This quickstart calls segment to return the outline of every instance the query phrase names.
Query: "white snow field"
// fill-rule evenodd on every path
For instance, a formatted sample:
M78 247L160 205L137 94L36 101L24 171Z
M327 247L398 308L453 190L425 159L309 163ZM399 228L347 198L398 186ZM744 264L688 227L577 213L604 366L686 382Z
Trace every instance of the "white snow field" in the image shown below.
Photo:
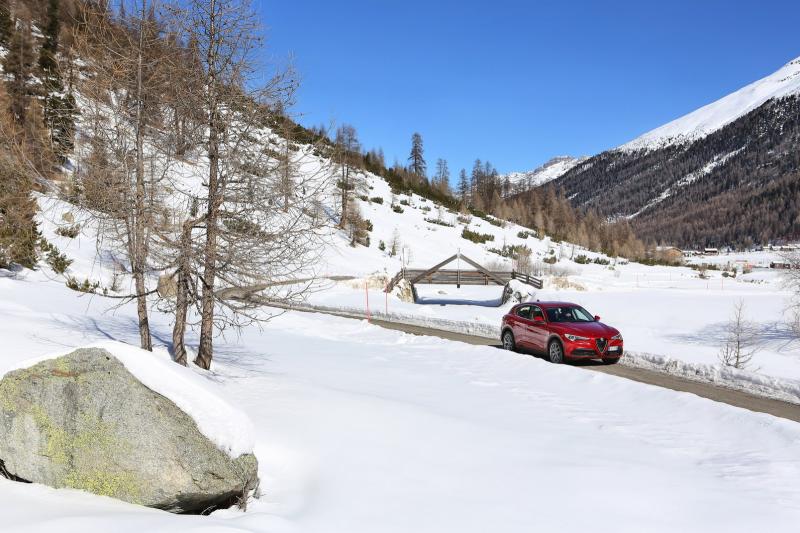
M706 271L707 279L701 279L697 271L684 267L650 267L632 263L626 265L618 264L613 270L601 265L580 265L563 258L556 266L573 272L567 277L545 276L543 290L530 289L531 294L524 299L570 301L581 305L621 331L629 354L657 362L659 367L689 364L691 369L674 368L684 373L708 374L720 370L718 356L727 334L727 324L738 301L744 302L744 314L756 332L754 361L746 370L733 376L742 388L800 403L800 345L787 324L786 312L792 295L783 288L780 271L761 269L732 278L724 278L721 271ZM499 339L499 321L514 302L494 308L503 293L500 286L485 287L417 285L418 295L427 305L402 302L395 295L385 296L379 287L371 285L367 294L362 279L329 284L328 289L311 295L310 302L322 308L348 311L366 317L368 303L370 314L375 317ZM758 392L752 386L759 383L768 387ZM723 264L724 255L711 260Z
M800 58L796 58L773 73L697 110L653 130L619 147L622 151L631 151L645 149L653 149L672 144L680 144L704 137L757 108L770 99L783 97L800 92Z
M218 342L212 373L194 372L212 384L225 401L244 411L253 422L263 492L245 511L220 511L209 517L177 516L71 490L58 490L0 479L0 505L4 532L97 531L133 532L150 531L366 532L607 531L795 531L800 515L800 424L679 393L495 349L393 332L356 320L290 312L270 322L260 331L255 327ZM0 276L0 373L29 359L100 341L136 342L138 336L133 306L110 307L115 303L96 295L79 297L43 272L22 272L16 278ZM152 313L157 354L164 355L170 327L168 316Z
M252 421L254 450L259 459L263 493L245 511L221 511L209 517L181 517L68 490L55 490L0 479L0 509L4 531L150 531L429 532L629 531L793 531L800 518L800 424L570 366L555 366L529 356L384 330L363 322L321 315L286 313L260 328L252 327L218 339L212 372L192 371ZM362 313L386 311L395 319L495 336L505 307L488 307L500 297L500 287L418 287L430 305L414 305L382 292L385 280L405 266L429 267L458 252L492 268L509 269L512 262L492 251L507 245L528 245L534 262L560 257L545 276L545 288L526 297L576 301L623 331L628 349L695 364L715 365L724 327L735 302L743 298L749 318L760 325L762 345L749 378L780 379L789 391L800 382L799 355L782 322L788 296L774 271L761 270L729 280L712 270L704 281L690 268L647 267L538 237L514 224L462 217L415 195L393 194L385 181L366 174L366 200L354 201L373 226L370 247L350 247L344 235L331 229L321 252L322 264L309 265L309 275L356 277L349 281L318 283L307 304ZM27 360L102 341L138 343L134 308L98 295L81 295L64 287L65 279L43 265L37 272L0 273L0 373ZM103 245L98 253L93 219L67 203L41 196L41 233L73 261L66 274L116 296L128 293L130 280ZM156 361L165 362L171 330L170 317L152 309ZM198 189L203 165L179 162L172 168L176 191ZM494 237L481 245L461 237L464 227ZM81 224L81 236L72 239L55 233L57 228L74 224ZM570 259L582 254L615 263L580 265ZM310 175L319 165L311 158L304 162ZM237 439L232 428L231 453L243 439ZM334 195L326 206L334 220ZM441 305L448 298L468 305Z
M702 280L698 272L687 267L646 266L612 258L542 236L529 235L526 228L507 222L500 227L478 217L464 218L416 195L393 195L386 181L367 173L365 194L370 198L383 198L383 203L355 200L364 217L373 223L370 246L351 247L343 234L332 230L328 236L320 265L313 265L313 273L325 276L353 276L354 280L318 283L308 298L308 305L366 315L367 310L380 318L499 338L499 322L511 303L501 307L486 307L501 298L500 286L465 288L417 286L422 296L442 304L449 299L482 305L421 305L401 302L396 293L387 298L383 291L386 281L403 267L428 268L459 252L493 269L511 270L511 260L491 251L507 245L528 246L533 260L544 267L545 289L531 292L530 299L574 301L622 331L629 354L662 368L674 368L685 374L706 377L719 371L718 354L726 336L726 325L738 300L744 302L746 319L754 323L758 332L757 350L752 366L732 377L745 389L800 403L800 346L786 324L791 294L782 287L780 272L767 267L780 256L768 251L689 258L692 263L710 263L722 268L735 265L740 273L735 279L722 277L722 271L708 270ZM92 224L73 206L48 198L41 198L43 235L74 261L67 274L101 283L102 288L117 285L127 290L125 278L114 283L113 260L104 252L98 260ZM68 225L62 218L69 211L78 222L84 221L83 235L73 240L54 233L57 227ZM494 237L482 245L460 236L464 228ZM572 260L580 255L611 261L612 265L579 264ZM471 268L463 261L450 263L447 268ZM543 259L554 256L560 258L553 266L542 264ZM745 262L755 268L751 274L740 274ZM389 254L396 233L398 242L395 257ZM392 200L403 208L402 214L392 211ZM186 167L179 174L191 177L192 167ZM431 220L453 225L446 227Z

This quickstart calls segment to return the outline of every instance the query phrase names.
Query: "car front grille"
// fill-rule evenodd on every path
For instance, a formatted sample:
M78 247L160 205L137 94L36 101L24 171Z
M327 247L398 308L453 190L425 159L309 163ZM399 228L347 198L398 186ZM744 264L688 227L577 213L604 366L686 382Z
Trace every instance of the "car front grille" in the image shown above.
M599 338L595 340L597 348L600 352L601 353L605 353L606 350L608 345L608 340L603 338Z

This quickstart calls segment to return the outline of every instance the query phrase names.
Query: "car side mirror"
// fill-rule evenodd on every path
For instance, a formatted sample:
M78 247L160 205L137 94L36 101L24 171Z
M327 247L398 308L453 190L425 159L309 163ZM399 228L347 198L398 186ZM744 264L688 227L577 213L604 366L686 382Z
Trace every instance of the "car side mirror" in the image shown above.
M594 320L599 322L601 319L601 317L597 315L595 315L594 318Z

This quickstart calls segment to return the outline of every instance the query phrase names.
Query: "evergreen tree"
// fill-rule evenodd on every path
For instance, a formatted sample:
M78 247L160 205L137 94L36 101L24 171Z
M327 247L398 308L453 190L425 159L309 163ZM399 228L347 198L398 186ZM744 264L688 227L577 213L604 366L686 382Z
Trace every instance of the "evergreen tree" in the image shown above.
M512 190L512 185L509 177L505 175L505 177L502 184L503 196L507 197L511 194Z
M58 74L58 66L56 56L58 49L59 32L60 28L59 19L59 0L48 0L47 20L44 30L44 42L40 48L40 52L38 63L46 90L48 84L56 83L60 83L60 77Z
M424 159L423 142L421 134L415 132L412 136L412 146L409 159L410 165L409 169L411 173L421 178L426 177L426 163Z
M4 158L0 165L0 267L6 267L12 263L18 264L27 268L33 268L36 263L36 245L39 235L34 217L36 212L36 204L31 195L32 185L30 178L22 173L12 164Z
M465 204L468 203L470 187L469 180L465 169L462 168L459 173L458 190L459 199Z
M13 23L10 12L10 4L9 0L0 0L0 44L8 46L13 32Z
M479 159L475 159L471 173L471 189L470 193L472 206L477 207L478 201L482 200L483 176L483 162Z
M35 216L37 205L31 194L34 185L28 161L22 160L22 154L28 154L32 150L26 143L22 125L18 124L8 109L0 109L0 269L14 263L33 269L36 263L36 248L39 237Z
M20 124L24 123L29 103L30 88L29 84L32 76L35 59L31 34L30 24L26 23L14 31L10 41L9 48L3 63L5 73L9 78L7 82L7 89L9 97L9 109L16 122Z
M73 148L74 116L77 112L72 88L65 94L63 81L61 75L57 57L59 42L60 25L59 16L59 0L48 0L47 21L44 30L45 39L40 49L38 63L44 96L44 121L50 133L50 138L56 153L62 158Z

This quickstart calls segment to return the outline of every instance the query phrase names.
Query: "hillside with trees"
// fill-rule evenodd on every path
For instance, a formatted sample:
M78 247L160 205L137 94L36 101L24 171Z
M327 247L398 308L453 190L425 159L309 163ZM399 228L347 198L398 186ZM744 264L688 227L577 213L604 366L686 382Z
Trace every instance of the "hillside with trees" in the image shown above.
M3 178L0 182L0 266L19 265L33 269L42 258L65 272L70 261L42 237L37 229L35 193L54 195L94 213L115 261L131 280L130 290L119 298L136 301L141 347L152 348L148 302L167 284L173 298L161 302L176 316L172 336L178 362L186 363L184 335L192 324L200 328L200 349L194 362L207 369L211 364L214 333L263 319L256 304L238 296L271 280L307 274L319 252L320 231L332 221L354 246L369 246L369 226L354 199L366 197L362 177L366 171L384 179L395 194L416 194L454 212L476 215L490 221L506 219L531 227L537 232L615 255L642 256L645 250L626 224L609 223L591 212L579 213L554 189L532 192L529 199L508 199L508 186L490 162L476 161L470 172L460 170L455 193L446 159L437 159L430 177L421 133L412 134L407 165L387 166L381 149L363 149L354 126L304 128L290 118L289 111L298 82L289 67L257 72L253 55L261 47L255 15L237 3L202 0L169 4L138 0L111 5L102 1L43 0L28 3L5 0L0 5L0 44L6 50L0 92L0 154ZM331 180L338 200L336 212L326 212L323 206ZM171 273L155 287L150 278L161 271ZM72 286L91 291L89 281L71 280ZM290 302L303 297L300 291L284 296ZM198 183L185 178L190 175L203 177Z
M614 220L627 219L636 234L644 239L688 247L721 246L727 245L745 247L797 240L800 236L800 198L798 186L800 182L800 95L795 94L769 100L725 125L707 134L673 142L662 142L658 145L636 145L601 153L581 163L553 182L577 208L594 210L606 218Z

